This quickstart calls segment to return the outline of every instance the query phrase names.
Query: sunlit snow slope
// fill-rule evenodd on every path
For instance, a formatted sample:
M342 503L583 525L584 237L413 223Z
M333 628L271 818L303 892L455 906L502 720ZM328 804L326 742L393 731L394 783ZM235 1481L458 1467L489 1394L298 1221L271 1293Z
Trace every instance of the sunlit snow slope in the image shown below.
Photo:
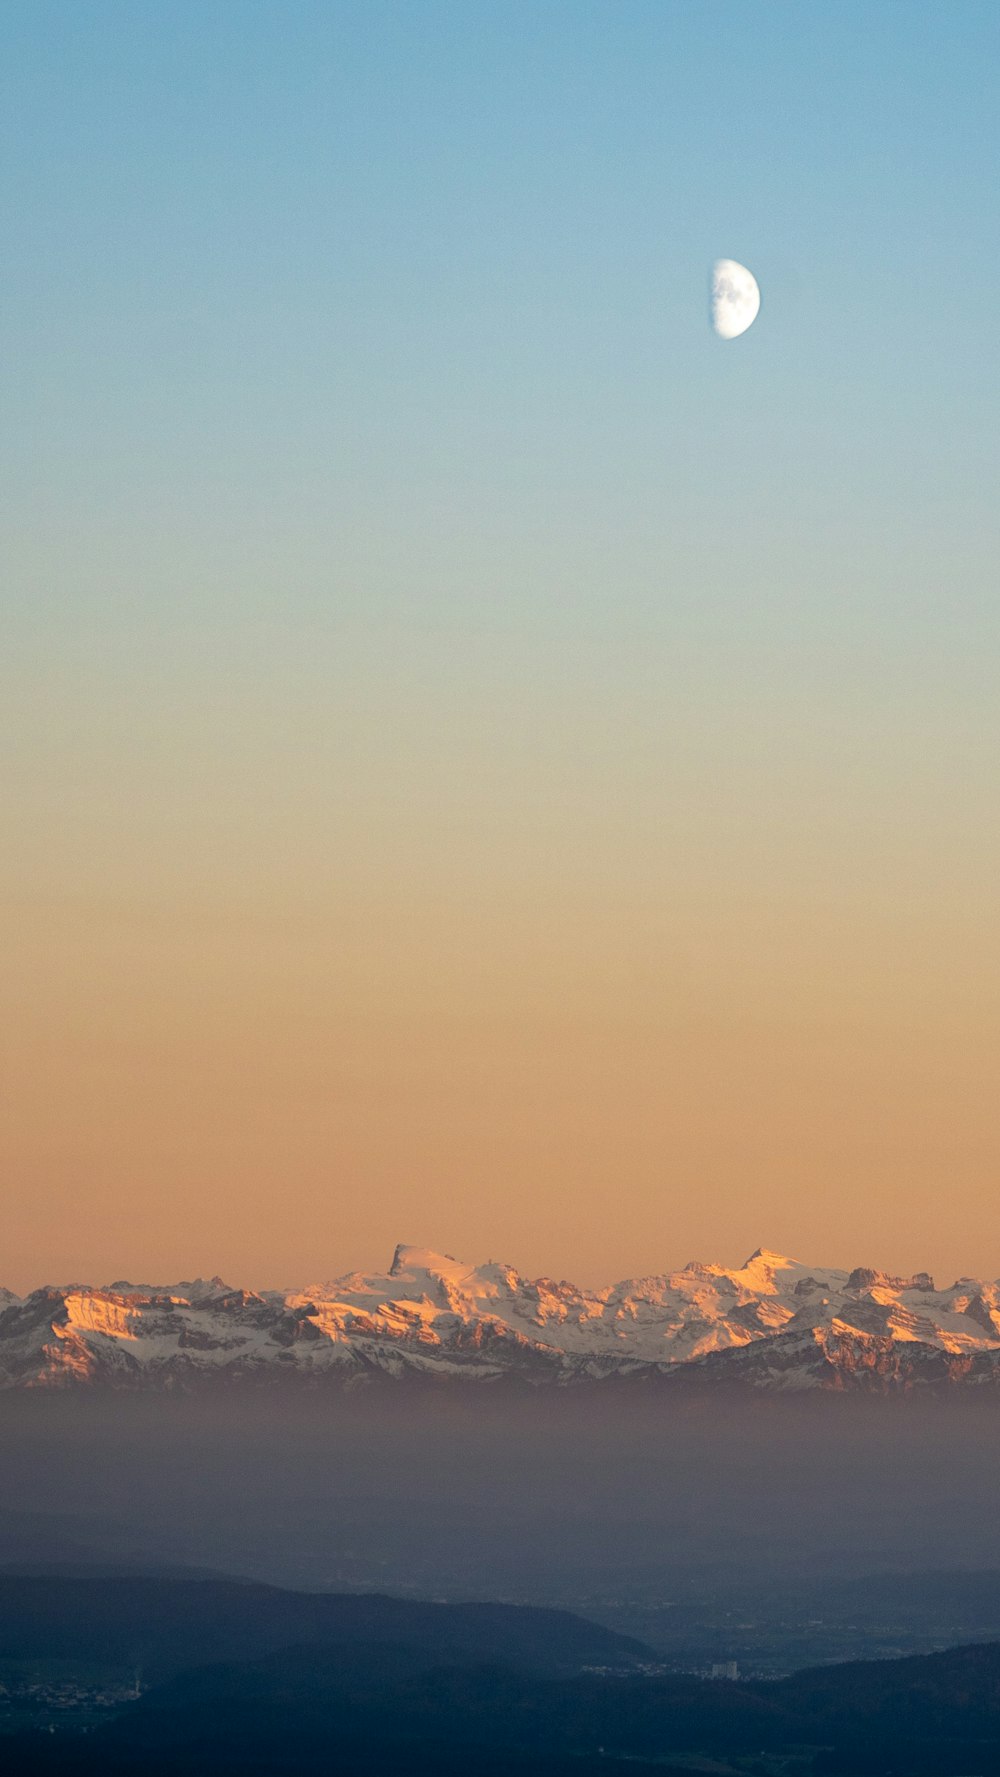
M891 1390L961 1385L992 1388L1000 1381L1000 1284L964 1278L941 1290L924 1273L905 1279L866 1269L842 1271L807 1266L762 1248L737 1270L695 1262L674 1273L633 1278L596 1292L546 1277L528 1280L503 1263L472 1267L424 1248L399 1246L388 1273L354 1273L293 1292L255 1292L229 1287L219 1278L171 1284L45 1287L21 1299L0 1291L0 1388L55 1387L97 1383L121 1388L194 1387L209 1380L359 1384L367 1379L417 1376L495 1381L508 1377L539 1385L615 1379L662 1383L673 1388L732 1383L764 1390L842 1389Z

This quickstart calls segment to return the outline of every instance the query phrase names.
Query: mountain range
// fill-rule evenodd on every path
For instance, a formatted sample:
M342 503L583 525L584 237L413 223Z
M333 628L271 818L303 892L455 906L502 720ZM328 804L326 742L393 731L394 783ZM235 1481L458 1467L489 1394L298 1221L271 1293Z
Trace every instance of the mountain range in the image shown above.
M400 1245L387 1273L353 1273L299 1290L247 1290L215 1278L158 1285L117 1282L42 1287L23 1297L0 1290L0 1389L61 1389L96 1385L127 1390L195 1388L207 1382L359 1385L377 1380L438 1379L486 1384L512 1380L539 1386L624 1381L678 1388L731 1386L767 1392L993 1390L1000 1386L1000 1282L963 1278L942 1289L924 1272L906 1278L863 1267L848 1271L806 1265L760 1248L738 1270L700 1262L593 1291L547 1277L528 1279L504 1263L471 1266L429 1249Z

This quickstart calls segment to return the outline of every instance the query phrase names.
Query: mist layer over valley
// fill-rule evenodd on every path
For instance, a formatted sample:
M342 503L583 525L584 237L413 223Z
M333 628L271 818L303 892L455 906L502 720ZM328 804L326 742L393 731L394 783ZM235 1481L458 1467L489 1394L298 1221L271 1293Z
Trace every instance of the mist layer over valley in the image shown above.
M5 1457L0 1483L0 1566L8 1571L92 1574L200 1569L301 1589L562 1606L634 1636L680 1663L733 1658L767 1671L860 1653L920 1651L1000 1631L1000 1588L988 1576L1000 1567L1000 1525L995 1508L1000 1419L981 1398L766 1397L726 1393L683 1400L595 1385L567 1392L422 1386L352 1395L159 1396L6 1394L0 1408Z

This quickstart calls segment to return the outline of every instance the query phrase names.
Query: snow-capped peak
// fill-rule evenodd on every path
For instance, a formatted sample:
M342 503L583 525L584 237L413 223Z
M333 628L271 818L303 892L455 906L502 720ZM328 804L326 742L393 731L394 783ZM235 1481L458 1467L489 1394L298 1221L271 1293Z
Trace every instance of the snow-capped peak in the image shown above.
M800 1262L766 1247L760 1246L748 1258L741 1269L745 1273L755 1266L764 1267L772 1271L793 1268L802 1268Z
M1000 1283L965 1278L940 1291L923 1271L907 1278L862 1266L852 1271L812 1267L762 1246L737 1269L702 1262L595 1290L547 1277L525 1278L509 1265L490 1262L476 1267L430 1248L401 1244L386 1273L350 1273L302 1291L253 1291L227 1286L220 1277L156 1286L127 1283L40 1289L22 1300L0 1291L0 1387L48 1387L95 1381L119 1387L188 1386L214 1375L233 1381L277 1376L351 1383L412 1374L561 1383L617 1377L731 1379L766 1388L914 1385L918 1380L1000 1383Z
M468 1275L471 1268L449 1255L439 1253L429 1248L397 1243L388 1275L394 1277L423 1272L439 1278L457 1279Z

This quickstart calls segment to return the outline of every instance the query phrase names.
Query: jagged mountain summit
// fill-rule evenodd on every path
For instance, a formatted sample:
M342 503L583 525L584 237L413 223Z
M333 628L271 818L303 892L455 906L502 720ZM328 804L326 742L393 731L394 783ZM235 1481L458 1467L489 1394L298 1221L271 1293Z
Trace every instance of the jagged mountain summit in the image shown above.
M121 1389L194 1388L209 1382L359 1385L376 1379L437 1378L488 1384L508 1379L536 1385L628 1381L682 1388L732 1385L771 1392L969 1388L993 1390L1000 1384L1000 1283L963 1278L941 1290L925 1272L904 1278L865 1268L847 1271L812 1267L761 1248L737 1270L701 1263L592 1291L546 1277L531 1280L499 1262L473 1267L427 1249L399 1245L387 1273L353 1273L297 1291L253 1291L229 1286L219 1277L158 1286L131 1284L48 1286L21 1298L0 1290L0 1390L98 1385Z

